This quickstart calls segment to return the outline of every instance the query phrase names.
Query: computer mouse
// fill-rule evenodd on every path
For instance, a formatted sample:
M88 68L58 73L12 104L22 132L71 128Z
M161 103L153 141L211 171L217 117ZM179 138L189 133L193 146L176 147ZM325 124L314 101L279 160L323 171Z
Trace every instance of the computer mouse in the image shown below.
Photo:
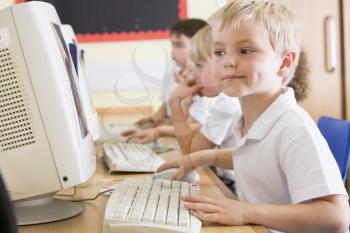
M152 176L153 179L170 179L177 170L177 168L170 168L157 173L154 173ZM181 181L185 181L191 183L198 183L200 179L198 172L194 171L192 171L182 178Z

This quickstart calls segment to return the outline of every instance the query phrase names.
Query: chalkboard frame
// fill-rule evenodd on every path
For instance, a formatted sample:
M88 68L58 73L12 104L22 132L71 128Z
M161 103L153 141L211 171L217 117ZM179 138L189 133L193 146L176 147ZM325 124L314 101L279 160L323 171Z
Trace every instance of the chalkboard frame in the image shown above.
M161 39L166 39L170 38L170 29L164 30L152 30L144 31L146 30L141 31L119 32L118 31L105 33L78 33L76 34L78 42L81 43L106 42L119 41L146 40ZM187 18L187 0L178 0L178 20L182 20ZM26 0L16 0L16 3L21 3L26 2Z

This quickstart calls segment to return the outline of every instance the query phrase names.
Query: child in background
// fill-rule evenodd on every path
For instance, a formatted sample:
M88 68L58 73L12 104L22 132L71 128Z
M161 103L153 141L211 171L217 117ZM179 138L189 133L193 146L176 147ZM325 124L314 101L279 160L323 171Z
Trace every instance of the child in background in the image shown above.
M241 114L241 110L238 98L234 97L229 97L220 92L218 78L214 77L220 77L221 69L213 69L211 62L212 57L211 53L212 39L212 33L211 26L208 25L197 32L191 41L190 51L189 55L190 59L189 63L194 71L194 79L195 83L191 83L191 85L187 82L180 83L171 96L170 101L172 116L172 120L175 130L175 134L184 155L185 154L206 149L221 148L232 148L232 131L234 122L238 120ZM213 103L208 117L206 121L200 129L195 131L191 129L190 125L185 120L185 115L181 109L181 102L189 96L193 95L195 92L202 96L212 97ZM231 190L234 191L233 181L234 177L233 171L219 168L215 168L216 173Z
M173 49L172 56L177 65L182 68L182 71L176 74L175 77L178 83L183 82L188 82L192 77L192 70L188 68L188 56L189 44L194 33L200 29L199 25L203 26L204 21L200 20L200 24L198 19L190 19L181 21L173 26L171 29L172 39L172 45ZM209 109L212 103L212 101L207 98L194 95L189 97L183 102L181 107L186 116L184 120L189 124L192 130L197 130L205 121L209 114ZM139 143L148 143L154 141L157 137L164 136L174 136L174 126L164 125L163 116L162 121L159 126L143 130L131 130L123 132L122 135L126 137L128 142ZM158 111L157 116L162 112L160 115L169 117L172 114L169 106L169 101L170 95L177 85L173 78L169 80L165 80L162 91L162 95L164 102L163 107ZM139 122L146 123L145 119ZM148 119L153 119L154 117Z
M180 21L172 26L170 29L171 37L172 54L172 58L175 63L180 70L179 72L171 71L171 73L165 76L163 80L161 92L161 100L163 103L159 109L156 113L149 117L143 118L134 124L141 126L146 124L156 126L164 124L170 124L170 114L171 116L170 108L168 103L169 101L170 93L176 88L177 84L176 78L180 76L176 74L182 72L186 74L187 71L185 69L187 65L187 55L189 46L191 39L195 33L207 24L204 20L192 18Z
M180 83L171 96L170 103L172 114L172 121L175 128L175 134L183 153L187 154L194 151L213 148L224 143L226 137L232 129L232 123L241 113L240 105L237 98L233 97L228 97L220 92L217 79L213 76L220 76L221 70L216 70L212 69L211 60L211 26L206 26L198 32L192 38L189 55L194 73L193 83L185 82ZM202 96L213 97L213 104L209 111L210 113L206 121L200 131L193 131L185 120L186 117L181 108L181 101L196 93ZM215 133L215 139L211 134Z
M221 89L229 96L235 96L239 98L242 110L242 117L234 126L233 150L206 150L178 158L161 165L158 171L173 167L180 167L173 178L178 179L197 167L205 165L213 165L235 170L238 200L224 198L220 200L200 195L182 197L185 207L194 211L196 216L201 220L230 225L258 224L268 227L271 232L348 232L349 220L349 212L348 195L343 184L338 167L327 143L310 117L296 102L292 88L285 88L292 76L299 56L299 42L297 25L291 12L280 4L264 0L236 0L219 11L213 23L213 42L214 65L224 70L221 79Z

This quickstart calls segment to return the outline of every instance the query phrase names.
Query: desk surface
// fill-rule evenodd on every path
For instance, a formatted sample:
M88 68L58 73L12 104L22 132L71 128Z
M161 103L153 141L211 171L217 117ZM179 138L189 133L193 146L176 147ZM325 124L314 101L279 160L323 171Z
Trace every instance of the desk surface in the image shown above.
M102 232L102 228L104 212L108 197L102 195L95 200L81 203L84 209L82 214L70 219L52 223L29 226L24 226L19 228L19 233L98 233ZM100 155L102 151L98 151L97 166L94 176L87 182L80 186L83 188L77 188L77 194L73 197L77 199L94 197L99 192L102 187L116 183L118 179L131 178L140 178L149 176L150 174L117 173L109 174L107 169L104 164ZM233 198L234 196L224 184L217 177L209 168L206 167L198 169L201 178L200 183L200 193L214 197L228 197ZM241 226L237 227L225 226L214 224L203 223L201 233L213 233L217 232L224 233L265 233L269 232L263 227L259 226ZM165 146L170 144L174 145L174 139L165 138L160 140L160 144ZM177 151L172 151L163 155L167 159L178 155ZM73 189L66 189L60 193L69 194L73 192ZM112 179L115 181L106 181L102 179Z

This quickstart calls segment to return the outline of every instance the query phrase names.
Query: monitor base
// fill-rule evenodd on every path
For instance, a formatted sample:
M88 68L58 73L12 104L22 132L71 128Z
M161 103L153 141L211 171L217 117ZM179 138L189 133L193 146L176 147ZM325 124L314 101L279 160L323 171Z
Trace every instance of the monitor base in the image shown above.
M15 212L17 221L17 225L21 226L25 225L29 225L45 223L63 220L69 218L73 217L80 214L83 209L80 205L67 201L56 199L54 199L51 194L50 196L45 196L37 197L33 199L29 199L18 201L13 202Z

